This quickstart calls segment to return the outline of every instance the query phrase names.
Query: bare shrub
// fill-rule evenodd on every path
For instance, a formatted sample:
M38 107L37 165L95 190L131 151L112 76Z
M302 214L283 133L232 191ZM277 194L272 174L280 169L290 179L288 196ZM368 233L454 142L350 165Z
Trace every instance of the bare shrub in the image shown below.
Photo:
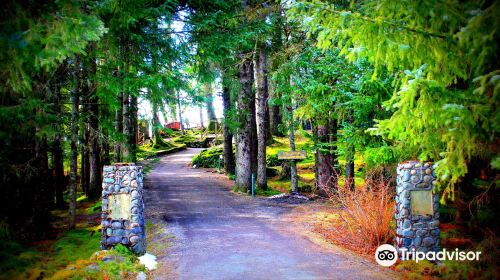
M362 253L372 253L379 245L387 243L391 244L395 235L394 226L394 215L395 211L394 192L394 178L380 175L376 176L366 176L365 186L358 186L353 190L346 188L339 188L336 192L330 193L331 199L340 203L342 210L339 214L339 220L334 224L327 237L337 244Z

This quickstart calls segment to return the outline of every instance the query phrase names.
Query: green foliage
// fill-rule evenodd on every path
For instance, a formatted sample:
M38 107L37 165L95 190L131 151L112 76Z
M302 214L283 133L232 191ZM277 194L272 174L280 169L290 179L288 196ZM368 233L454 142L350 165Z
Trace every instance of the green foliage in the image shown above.
M13 234L12 230L9 225L6 221L0 221L0 238L3 240L12 240Z
M38 71L45 72L51 71L65 59L76 54L83 54L89 42L98 40L106 31L100 19L93 15L86 15L78 2L60 1L54 5L46 6L36 3L28 8L17 3L8 1L7 6L12 10L2 18L0 46L4 51L0 54L1 65L4 70L0 76L1 83L0 90L5 97L7 93L20 93L24 98L34 89L33 80Z
M197 167L214 168L218 168L219 166L219 161L221 165L221 169L223 167L223 163L224 161L219 157L223 155L223 148L221 147L213 147L215 148L206 149L202 151L197 155L194 156L192 160L192 166L196 165Z
M125 256L132 260L136 258L133 252L127 247L121 244L117 244L113 249L114 252L118 255Z
M316 37L318 47L324 50L339 48L341 54L353 61L366 58L375 65L374 76L378 76L384 68L396 73L398 84L392 98L384 104L386 109L393 112L392 116L377 123L374 135L381 135L398 143L410 155L418 156L420 160L432 160L436 162L437 172L448 194L453 198L453 185L468 172L469 162L475 157L492 159L496 157L491 148L498 134L498 77L499 62L497 58L499 37L498 27L500 4L493 1L483 5L475 1L443 3L435 0L412 2L387 1L365 1L348 5L336 5L320 1L300 1L289 11L293 19L300 19L308 35Z
M280 166L282 164L283 160L278 159L278 155L276 154L272 154L270 155L266 155L266 162L267 166L272 167L276 166Z
M138 263L137 257L133 256L128 257L128 256L125 252L124 254L120 253L118 255L126 257L124 261L120 261L118 262L112 261L104 263L99 261L99 267L100 271L94 274L97 276L102 275L110 276L110 279L118 279L116 280L123 279L123 275L131 274L135 276L136 273L142 271L146 271L146 268L142 265Z
M380 165L386 165L393 164L401 162L404 157L400 153L402 152L393 146L383 145L379 147L367 147L364 153L364 161L365 159L367 169L371 169Z
M87 213L90 214L100 213L102 208L102 201L100 198L99 200L89 207L86 210Z
M366 130L374 125L374 119L387 117L392 113L382 109L382 102L390 98L390 93L393 78L384 70L377 79L373 78L374 69L364 58L351 62L341 56L339 49L325 50L324 52L310 45L314 42L308 41L298 43L292 54L292 59L280 65L273 74L276 84L276 91L279 95L279 104L290 104L291 100L297 105L295 113L298 118L306 121L311 120L317 126L325 125L329 122L335 122L338 126L338 130L334 136L338 141L319 142L316 138L314 148L323 153L330 152L333 146L336 155L342 158L346 157L353 147L358 151L362 151L366 148L382 146L381 137L370 135ZM311 135L306 136L313 139Z

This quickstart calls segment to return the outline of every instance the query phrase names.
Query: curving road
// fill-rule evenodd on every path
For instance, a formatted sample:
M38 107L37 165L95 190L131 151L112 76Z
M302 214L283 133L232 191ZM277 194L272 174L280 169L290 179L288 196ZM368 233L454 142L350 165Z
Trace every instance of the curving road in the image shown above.
M164 248L159 256L160 268L152 273L152 278L159 279L387 279L396 278L396 274L354 255L339 250L324 248L312 242L306 237L293 233L295 225L285 222L284 216L294 210L294 206L274 204L262 199L230 193L232 183L221 175L190 167L189 163L194 154L198 153L201 149L187 149L187 150L164 157L146 177L145 194L146 216L150 223L163 225L166 233L175 237L171 239L172 245Z

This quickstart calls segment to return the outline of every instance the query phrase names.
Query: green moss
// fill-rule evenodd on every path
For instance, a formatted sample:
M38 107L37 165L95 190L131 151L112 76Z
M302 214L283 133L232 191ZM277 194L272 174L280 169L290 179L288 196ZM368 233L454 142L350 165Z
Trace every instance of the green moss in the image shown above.
M84 194L80 195L79 195L76 200L78 202L83 202L88 200L88 197Z
M33 266L41 260L43 254L37 250L26 248L18 243L13 241L7 241L0 242L0 271L3 273L0 277L1 280L4 276L6 279L11 278L15 275L20 273Z
M255 194L259 196L271 196L279 194L281 194L282 193L268 186L267 190L265 190L265 191L259 188L256 188L255 190Z
M90 206L91 207L86 208L86 213L88 214L92 214L99 213L101 211L102 207L102 201L100 198L97 202Z
M193 134L189 133L190 134L185 134L181 136L177 137L173 139L173 142L179 144L184 144L188 147L199 148L207 147L207 138L202 138L198 137Z
M168 147L163 148L159 149L155 148L150 145L143 145L138 147L137 152L137 158L140 162L141 161L159 156L168 154L176 152L182 150L186 149L186 145L182 144L175 144L169 143Z
M218 168L219 166L219 161L221 165L221 169L223 166L223 160L220 159L220 156L223 155L223 148L221 147L213 147L215 148L206 149L200 152L200 154L194 156L192 160L192 166L196 165L197 167L212 168Z
M100 246L100 233L95 231L90 231L86 229L77 229L75 230L67 231L62 237L57 240L53 247L55 254L54 258L50 265L57 267L65 266L79 259L88 259Z

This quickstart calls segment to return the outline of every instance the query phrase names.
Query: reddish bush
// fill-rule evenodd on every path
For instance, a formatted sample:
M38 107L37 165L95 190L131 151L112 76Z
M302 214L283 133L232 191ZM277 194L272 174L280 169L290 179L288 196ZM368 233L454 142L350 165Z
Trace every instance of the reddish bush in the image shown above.
M330 197L341 204L342 210L339 214L338 222L334 224L333 228L328 236L334 243L344 246L362 253L372 253L379 245L387 243L391 244L395 235L394 222L395 205L394 198L394 178L383 176L366 176L365 186L359 186L352 190L345 188L340 188L335 193L331 193Z

